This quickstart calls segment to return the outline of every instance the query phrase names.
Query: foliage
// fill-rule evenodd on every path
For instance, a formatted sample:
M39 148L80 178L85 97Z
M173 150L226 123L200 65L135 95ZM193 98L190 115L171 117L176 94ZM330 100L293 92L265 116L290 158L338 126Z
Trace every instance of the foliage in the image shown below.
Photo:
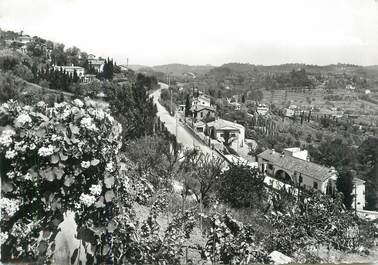
M219 179L217 187L218 199L224 202L229 204L235 208L241 208L245 207L258 208L263 209L263 202L267 195L265 189L264 179L265 177L259 173L257 169L249 167L241 164L239 165L232 166L222 174Z
M221 174L222 169L223 165L223 160L219 158L200 152L195 152L186 156L184 161L182 162L183 174L184 182L183 180L184 189L194 194L198 202L203 204L206 207L210 205L210 194L212 194Z
M76 100L71 104L65 102L48 107L43 101L34 106L23 106L14 101L1 105L1 114L7 117L9 126L1 134L0 141L2 180L3 185L1 205L2 215L1 229L6 240L1 249L3 259L33 257L50 257L54 250L53 241L57 232L57 226L62 221L64 213L69 210L75 211L78 228L90 227L97 229L98 240L97 245L105 246L109 244L107 237L110 228L108 224L112 217L117 173L117 161L116 157L121 144L120 138L121 126L104 110L96 108L94 103L90 101L83 102ZM96 252L101 257L107 255Z
M124 129L123 135L125 139L134 139L143 136L153 134L155 120L155 116L157 112L156 106L154 104L152 98L149 98L147 91L153 88L155 84L153 80L150 78L140 74L138 74L135 80L119 85L112 83L108 90L109 96L109 103L113 114L122 125Z
M354 196L352 193L354 188L353 181L353 175L351 170L343 170L338 172L338 176L336 184L337 188L337 190L343 194L343 202L345 206L347 209L351 209Z
M372 234L368 237L360 237L358 227L365 223L351 212L345 211L340 194L335 198L330 197L319 193L313 193L311 194L302 194L293 206L291 210L285 213L273 212L268 216L268 220L272 223L274 229L266 238L266 250L269 251L277 250L287 255L291 255L296 252L309 247L317 247L321 245L329 246L339 250L357 249L360 245L366 245L371 240ZM351 229L356 232L352 239ZM354 245L351 244L353 239Z
M209 224L210 230L207 236L207 243L202 249L202 258L213 263L221 262L224 264L241 264L270 263L270 259L267 252L263 248L263 247L256 239L256 232L251 225L244 225L237 221L227 214L222 215L216 214L209 216L205 216Z

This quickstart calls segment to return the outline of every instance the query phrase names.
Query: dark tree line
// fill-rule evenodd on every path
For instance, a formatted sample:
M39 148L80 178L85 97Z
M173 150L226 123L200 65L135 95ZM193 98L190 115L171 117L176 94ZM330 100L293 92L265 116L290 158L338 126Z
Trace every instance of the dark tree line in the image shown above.
M81 80L80 79L76 71L76 69L72 74L68 73L61 68L59 69L47 68L43 68L39 71L37 71L34 77L36 79L33 81L38 82L42 80L45 80L49 82L49 87L50 89L66 91L67 92L72 92L71 89L73 84L77 83Z

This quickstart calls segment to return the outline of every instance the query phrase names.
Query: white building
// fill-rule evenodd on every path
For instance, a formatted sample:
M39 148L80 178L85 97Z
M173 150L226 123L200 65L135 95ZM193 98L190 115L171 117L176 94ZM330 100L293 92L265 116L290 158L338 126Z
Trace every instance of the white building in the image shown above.
M296 187L300 187L306 189L311 189L319 191L326 194L334 194L336 190L337 171L332 166L331 168L314 163L309 161L307 150L302 150L299 148L287 148L281 153L268 149L258 155L259 170L269 176ZM365 205L365 186L364 182L356 177L353 181L355 185L356 203L357 209L362 209ZM351 207L355 207L354 203Z
M64 71L69 74L72 75L73 75L76 70L76 72L79 78L83 78L84 77L84 73L85 69L83 67L75 66L71 65L73 66L54 66L54 70L60 70Z
M215 121L207 123L207 127L208 127L210 131L209 135L213 136L214 139L223 140L224 135L226 132L229 133L230 137L233 137L234 141L233 142L234 146L231 146L237 150L239 148L237 147L242 147L244 146L245 138L245 128L244 126L234 122L229 121L222 119L216 119Z
M192 106L202 105L203 106L207 106L207 107L211 106L211 103L210 96L209 96L205 94L201 94L197 97L194 97L192 100Z
M268 113L269 109L265 104L259 104L256 110L257 113L261 115L266 115Z

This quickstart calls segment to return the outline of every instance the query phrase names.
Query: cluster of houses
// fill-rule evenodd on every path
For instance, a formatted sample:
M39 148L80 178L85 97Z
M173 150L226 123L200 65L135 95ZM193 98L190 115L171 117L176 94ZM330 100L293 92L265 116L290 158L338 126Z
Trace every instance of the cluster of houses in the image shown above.
M332 167L328 167L311 162L309 158L308 151L297 148L286 148L282 153L269 149L257 155L257 162L252 162L240 156L233 154L227 154L223 157L231 164L244 163L257 168L266 175L266 180L275 181L294 188L299 188L319 191L325 194L334 194L336 191L337 171ZM233 138L232 148L237 151L245 145L248 139L245 139L245 130L244 126L237 123L216 117L216 107L211 105L210 97L200 92L197 98L193 98L191 108L192 118L192 127L195 132L201 135L205 133L215 141L222 142L226 133ZM365 181L358 178L353 179L354 188L353 192L354 196L354 201L352 206L361 211L365 206ZM184 109L184 105L181 105L179 111ZM264 112L265 112L264 106L261 106Z
M77 75L82 83L90 83L96 80L97 80L96 75L94 74L85 73L85 68L78 66L70 65L72 66L53 66L54 70L60 70L65 72L70 75L72 75L76 72ZM97 58L94 54L89 54L87 59L90 66L94 71L98 73L103 71L105 60L101 58Z

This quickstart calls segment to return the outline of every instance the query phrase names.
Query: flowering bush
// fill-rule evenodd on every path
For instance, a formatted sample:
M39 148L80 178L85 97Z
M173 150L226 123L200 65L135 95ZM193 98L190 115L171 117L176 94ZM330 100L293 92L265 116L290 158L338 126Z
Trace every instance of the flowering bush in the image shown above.
M117 192L116 181L118 177L117 154L121 146L121 127L106 110L97 108L94 102L88 100L84 102L77 99L70 103L65 102L48 107L44 102L40 102L34 106L23 106L17 102L11 100L1 106L0 111L1 116L6 118L8 126L0 133L0 148L2 192L2 198L0 202L2 216L0 239L2 243L2 260L30 257L46 256L51 258L54 248L53 241L57 232L57 226L63 219L63 214L69 210L75 210L78 226L96 228L103 245L109 237L102 236L110 233L108 224L113 215L114 207L114 199Z

